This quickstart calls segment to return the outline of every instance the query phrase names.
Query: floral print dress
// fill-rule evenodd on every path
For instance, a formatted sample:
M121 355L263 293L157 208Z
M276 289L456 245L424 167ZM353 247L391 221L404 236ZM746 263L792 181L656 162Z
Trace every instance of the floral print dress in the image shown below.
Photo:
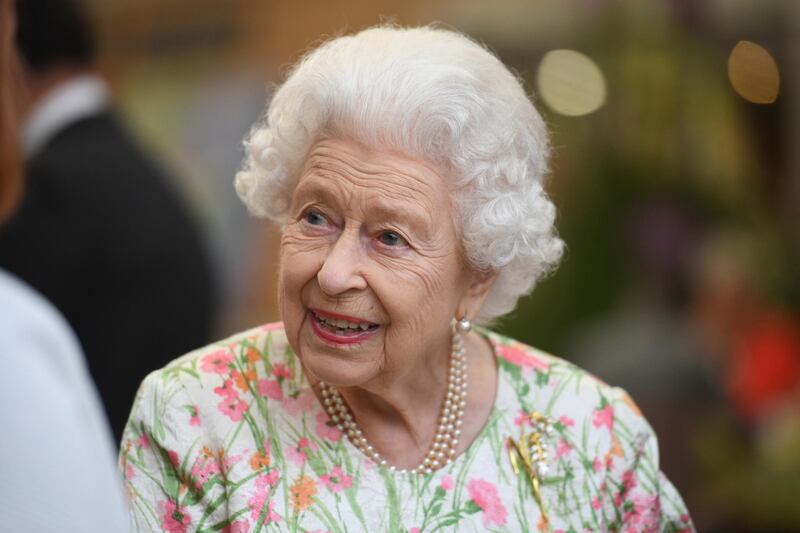
M122 442L120 467L126 483L134 531L226 531L358 532L509 531L583 532L588 531L694 531L681 497L659 470L656 437L630 398L621 390L607 386L574 365L497 334L483 331L494 347L498 363L498 389L492 415L472 445L450 465L428 476L393 473L372 463L334 426L312 391L286 338L281 324L269 324L183 356L147 377L139 390ZM537 479L538 499L534 493L532 477L523 468L513 471L508 437L517 442L537 431L530 415L534 410L551 420L550 451L548 473Z

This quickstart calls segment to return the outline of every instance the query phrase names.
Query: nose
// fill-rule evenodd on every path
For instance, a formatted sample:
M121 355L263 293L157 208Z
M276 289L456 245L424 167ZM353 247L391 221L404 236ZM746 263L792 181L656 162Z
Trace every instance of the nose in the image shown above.
M323 293L328 296L338 296L350 290L359 290L368 287L362 271L363 263L363 250L357 231L344 231L330 249L317 275L318 282Z

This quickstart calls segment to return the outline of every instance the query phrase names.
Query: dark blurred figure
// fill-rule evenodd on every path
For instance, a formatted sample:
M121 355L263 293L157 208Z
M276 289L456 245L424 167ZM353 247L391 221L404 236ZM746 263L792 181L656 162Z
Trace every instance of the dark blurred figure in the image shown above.
M24 199L14 218L0 232L0 265L22 278L51 300L69 321L79 337L117 440L124 426L138 385L149 371L160 367L176 356L209 341L211 335L215 290L209 263L197 228L173 185L133 141L110 107L107 85L91 70L95 45L85 14L75 2L67 0L17 0L18 22L17 43L23 57L23 75L29 98L23 107L24 126L22 139L27 177Z

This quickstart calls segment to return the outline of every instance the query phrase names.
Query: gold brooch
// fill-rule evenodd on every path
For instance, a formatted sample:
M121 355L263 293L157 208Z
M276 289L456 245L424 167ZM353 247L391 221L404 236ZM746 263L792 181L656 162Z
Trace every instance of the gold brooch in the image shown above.
M541 484L549 469L549 453L547 439L553 435L553 425L547 417L538 412L533 411L528 415L533 428L532 432L528 434L523 434L519 441L515 441L511 436L507 438L508 453L514 474L520 475L519 459L530 481L533 495L541 511L544 526L548 528L549 518L541 494Z

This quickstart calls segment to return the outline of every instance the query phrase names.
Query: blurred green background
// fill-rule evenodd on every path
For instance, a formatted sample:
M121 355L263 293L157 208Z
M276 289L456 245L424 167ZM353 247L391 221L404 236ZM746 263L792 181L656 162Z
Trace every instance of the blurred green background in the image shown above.
M549 189L559 210L558 228L568 247L561 267L496 328L519 339L573 361L632 392L660 436L663 469L685 497L700 531L798 531L800 520L800 150L800 3L793 0L461 0L314 0L279 1L257 0L93 0L88 2L101 39L101 69L112 83L118 104L143 143L172 170L205 229L226 297L219 335L278 318L275 302L276 231L249 218L233 193L232 180L243 154L240 143L290 64L319 39L390 20L403 24L442 23L484 42L523 79L550 127L554 151Z

